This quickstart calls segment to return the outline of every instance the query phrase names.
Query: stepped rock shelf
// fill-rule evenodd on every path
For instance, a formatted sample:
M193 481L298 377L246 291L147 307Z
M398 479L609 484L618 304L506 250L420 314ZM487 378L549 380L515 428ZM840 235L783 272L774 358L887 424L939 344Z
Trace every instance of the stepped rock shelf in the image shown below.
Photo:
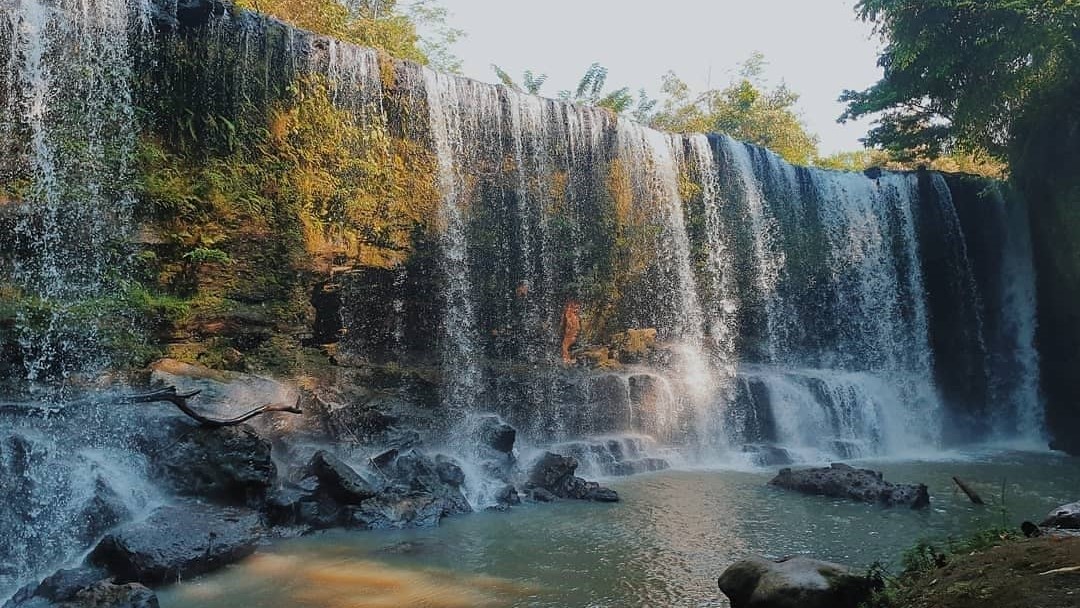
M218 510L218 521L259 521L258 537L342 526L364 529L432 525L448 515L565 497L610 503L619 495L580 477L658 471L682 462L761 466L908 454L1001 438L1045 445L1027 207L1000 183L930 172L849 174L792 166L770 152L720 135L672 135L651 130L598 108L573 105L443 74L210 0L28 0L0 11L0 427L0 528L0 598L112 594L148 602L130 572L203 572L200 537L151 567L124 552L147 537L134 520L161 517L161 502ZM26 586L92 549L104 535L109 544L94 556L122 580L65 590ZM201 390L200 424L157 408L124 402L134 387L176 386L175 400ZM300 413L272 411L227 428L203 428L241 419L269 403L298 405ZM83 569L53 582L91 577Z

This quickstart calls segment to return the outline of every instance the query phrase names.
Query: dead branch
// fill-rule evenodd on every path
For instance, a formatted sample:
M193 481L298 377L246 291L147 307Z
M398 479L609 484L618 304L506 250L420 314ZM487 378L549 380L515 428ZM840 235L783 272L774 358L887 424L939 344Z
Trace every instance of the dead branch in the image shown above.
M985 504L981 497L970 487L956 476L953 476L952 479L959 488L965 493L972 503L979 505L983 505Z
M168 402L173 404L183 413L196 421L202 426L208 428L218 428L239 425L259 415L272 412L282 412L294 414L302 414L299 396L295 405L286 405L278 403L267 404L251 410L233 418L223 419L210 418L199 413L189 406L188 400L202 393L198 390L183 393L179 393L174 385L167 388L149 393L130 396L125 400L130 403L141 403Z

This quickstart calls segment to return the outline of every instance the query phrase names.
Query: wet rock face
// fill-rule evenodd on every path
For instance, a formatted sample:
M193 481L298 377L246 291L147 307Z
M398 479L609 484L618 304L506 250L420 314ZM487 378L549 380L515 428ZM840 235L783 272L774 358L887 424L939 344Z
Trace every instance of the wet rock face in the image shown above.
M239 560L253 553L264 532L257 513L244 509L219 507L190 503L160 507L144 521L126 524L106 535L91 553L88 562L105 569L121 583L136 582L150 585L166 583L207 573Z
M617 493L594 482L589 482L574 475L579 463L575 458L547 452L537 460L530 471L527 484L535 499L544 502L548 494L560 498L606 502L618 502L619 498ZM537 491L543 489L543 494Z
M1059 507L1050 512L1040 525L1042 527L1065 529L1073 530L1080 529L1080 502L1073 502Z
M154 418L152 435L144 439L146 452L158 477L179 494L204 498L231 505L255 505L260 503L274 483L277 474L276 467L271 457L271 444L247 425L214 429L201 428L190 422L186 417L169 415Z
M927 488L924 484L895 484L884 481L882 473L866 469L858 469L839 463L834 463L830 467L800 470L782 469L776 477L769 482L772 485L797 492L841 498L886 506L907 506L913 509L921 509L929 506L930 500Z
M485 416L478 421L476 433L477 439L480 445L503 454L512 454L517 435L517 431L511 426L504 423L496 416Z
M319 489L333 499L344 505L356 505L378 494L378 490L357 472L335 456L324 450L320 450L312 458L307 469L308 474L318 479Z
M758 557L751 557L735 563L723 572L718 581L719 588L731 601L732 608L856 608L870 597L881 583L853 573L845 566L801 557L796 557L773 561Z

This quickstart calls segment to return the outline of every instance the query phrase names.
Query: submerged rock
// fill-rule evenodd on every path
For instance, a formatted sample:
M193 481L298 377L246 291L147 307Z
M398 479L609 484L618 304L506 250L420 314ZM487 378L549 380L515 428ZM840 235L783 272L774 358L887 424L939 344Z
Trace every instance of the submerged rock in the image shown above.
M1075 502L1058 507L1050 512L1040 525L1041 527L1065 529L1080 529L1080 502Z
M28 585L14 595L2 608L158 608L159 604L156 595L149 589L139 583L117 584L110 580L106 571L91 566L58 571L40 583Z
M447 512L447 502L429 492L417 491L402 493L389 491L348 510L345 523L347 526L368 529L394 529L436 527Z
M751 454L755 465L765 467L791 464L795 461L786 449L776 446L768 444L747 444L742 447L742 453Z
M802 557L792 557L774 561L758 557L750 557L737 562L726 569L718 579L719 588L731 601L732 608L856 608L863 602L869 599L875 589L880 587L879 581L855 574L844 566Z
M841 463L834 463L829 467L800 470L782 469L776 477L770 481L770 485L807 494L814 494L847 499L886 506L908 506L915 510L929 507L930 500L927 487L923 484L895 484L884 481L882 473L866 469L857 469Z
M207 573L239 560L253 553L263 533L258 515L251 510L186 503L181 505L160 507L144 521L126 524L106 535L89 556L90 563L105 568L122 583L162 584Z
M615 491L601 486L597 483L587 481L574 475L579 463L575 458L547 452L534 463L528 478L528 486L533 492L534 499L543 501L542 497L538 499L536 490L543 490L558 498L564 498L602 502L618 502L619 498Z

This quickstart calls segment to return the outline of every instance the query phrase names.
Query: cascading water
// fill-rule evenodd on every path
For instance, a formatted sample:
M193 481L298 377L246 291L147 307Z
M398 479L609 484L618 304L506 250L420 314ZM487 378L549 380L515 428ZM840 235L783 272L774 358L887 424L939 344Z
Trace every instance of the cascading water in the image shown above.
M462 94L461 87L472 87L465 81L425 71L424 75L432 134L438 165L438 183L442 199L439 214L440 241L443 252L445 313L442 323L441 358L446 379L444 383L444 404L460 418L462 413L473 405L478 396L481 373L476 345L473 298L469 268L469 253L465 215L468 201L462 166L466 137L478 133L477 125L465 121L484 116L483 111L488 108L468 105L482 100Z
M148 30L148 8L144 2L124 0L19 0L0 3L0 100L5 111L0 118L0 258L0 285L5 299L16 296L14 332L24 377L3 378L20 390L29 389L35 403L5 403L0 418L0 535L0 599L14 590L14 586L74 558L111 525L137 514L150 498L141 461L127 450L128 433L107 403L71 400L77 380L88 381L108 369L114 336L135 328L116 303L123 289L133 227L132 163L136 152L136 119L132 98L133 42Z
M379 385L372 393L394 392L421 421L464 460L470 502L482 508L501 487L478 463L470 426L492 411L518 427L523 445L558 445L589 455L598 472L659 465L645 453L661 444L704 459L741 463L749 455L813 460L908 454L962 441L1043 439L1031 246L1024 206L1001 190L929 172L849 174L792 166L770 152L723 136L661 134L599 108L573 105L435 72L246 13L182 6L161 36L147 36L149 8L140 0L0 0L0 244L0 294L19 296L15 319L0 318L0 329L14 328L21 377L32 383L95 374L107 367L110 335L131 323L112 307L122 294L133 234L133 163L138 147L132 83L155 122L153 137L208 138L206 124L176 122L186 112L258 129L294 101L297 80L314 74L336 109L346 112L405 168L393 176L430 179L437 205L406 243L393 242L381 266L363 259L327 260L333 282L360 284L340 291L345 351L353 348L381 380L415 364L411 386ZM0 513L1 554L0 598L17 584L73 558L110 524L135 515L154 499L139 450L129 445L138 428L104 398L65 405L58 400L35 416L0 403L0 471L6 481L0 503L20 492L20 508ZM942 432L956 421L983 421L960 435ZM386 328L385 353L377 351L368 329ZM430 377L439 378L438 397L427 401ZM633 453L636 465L617 461L616 453Z
M106 339L95 317L111 291L117 290L131 229L131 161L135 152L135 122L130 83L132 63L129 41L148 26L146 5L128 0L96 0L91 2L28 0L3 6L0 48L4 49L6 113L0 120L0 131L8 135L0 165L0 197L14 217L13 233L4 239L13 286L38 304L19 309L20 342L28 381L42 379L98 371L108 366ZM112 319L113 325L123 325L123 319Z

